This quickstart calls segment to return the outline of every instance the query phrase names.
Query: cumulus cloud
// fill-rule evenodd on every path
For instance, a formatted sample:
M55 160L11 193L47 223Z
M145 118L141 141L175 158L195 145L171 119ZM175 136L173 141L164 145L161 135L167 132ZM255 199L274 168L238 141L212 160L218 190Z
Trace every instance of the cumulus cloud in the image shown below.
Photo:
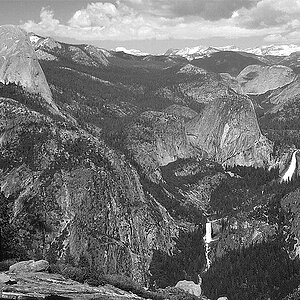
M248 10L244 9L240 9L238 16L235 18L239 25L250 28L263 28L279 26L287 24L295 20L299 20L300 16L300 0L262 0L254 7Z
M40 13L40 17L41 21L38 23L33 22L35 21L30 20L28 21L24 24L22 26L25 30L29 31L33 31L37 33L51 33L56 30L60 25L60 21L54 18L54 13L50 10L43 8Z
M46 35L71 38L79 40L131 40L154 39L200 39L214 37L234 38L252 36L264 37L267 42L275 39L296 41L300 26L300 0L178 0L109 0L86 4L85 8L75 11L70 19L65 24L55 18L53 11L43 8L40 14L40 22L35 22L30 20L21 25L25 30L35 32L42 35Z
M120 4L117 6L111 3L98 3L88 4L86 8L75 12L71 19L65 24L54 18L54 14L51 10L43 8L40 14L40 22L28 21L21 26L28 31L32 31L42 35L53 35L61 37L67 37L79 40L101 40L105 39L109 40L117 39L115 40L161 38L161 32L157 30L157 24L150 20L146 20L143 15L139 14L132 9L124 5Z
M233 19L238 26L254 30L261 29L266 29L270 32L264 38L265 42L280 43L300 43L300 37L299 33L300 29L300 0L262 0L254 7L248 10L244 9L239 10L237 15L235 15Z
M106 26L110 25L111 20L115 19L119 19L120 17L124 17L128 14L130 14L126 6L122 5L119 6L118 10L115 5L111 3L103 3L99 2L97 3L92 3L88 5L86 9L76 11L72 18L68 22L70 26L79 27L89 27Z

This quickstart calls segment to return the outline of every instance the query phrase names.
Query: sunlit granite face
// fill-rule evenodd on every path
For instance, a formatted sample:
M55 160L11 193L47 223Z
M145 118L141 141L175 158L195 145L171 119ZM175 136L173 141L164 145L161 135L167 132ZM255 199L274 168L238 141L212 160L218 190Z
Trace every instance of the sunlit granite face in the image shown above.
M0 82L5 83L3 84L14 83L20 85L27 91L34 94L39 94L45 101L47 106L51 109L52 113L59 114L58 108L53 101L51 92L43 71L39 63L35 52L26 33L23 30L16 26L10 25L0 26L0 45L2 46L0 50Z

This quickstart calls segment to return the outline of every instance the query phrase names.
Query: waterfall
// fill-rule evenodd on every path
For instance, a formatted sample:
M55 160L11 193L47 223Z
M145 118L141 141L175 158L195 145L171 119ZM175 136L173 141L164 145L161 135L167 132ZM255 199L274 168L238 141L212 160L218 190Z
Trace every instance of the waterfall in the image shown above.
M298 150L295 150L292 156L292 157L289 168L288 169L283 176L281 180L281 182L282 182L286 181L285 182L293 180L292 179L292 177L296 169L296 162L297 164L296 154Z
M210 250L209 245L207 242L205 245L205 252L206 262L206 266L205 271L206 271L210 268L211 264L210 257L209 259L209 254Z
M206 225L206 231L204 239L205 243L205 251L206 263L206 267L205 271L206 271L210 268L211 262L209 258L209 254L210 250L209 244L211 243L212 239L212 224L211 222L207 222Z
M206 233L205 237L206 243L210 243L212 240L212 226L211 222L207 222L209 223L206 223Z

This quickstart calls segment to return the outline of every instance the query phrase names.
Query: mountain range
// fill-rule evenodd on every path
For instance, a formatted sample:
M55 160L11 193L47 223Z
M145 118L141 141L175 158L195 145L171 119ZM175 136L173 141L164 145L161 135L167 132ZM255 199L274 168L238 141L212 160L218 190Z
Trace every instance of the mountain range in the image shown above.
M74 45L27 33L15 26L0 26L0 94L0 214L1 230L0 259L47 259L52 270L77 280L113 285L131 291L149 291L144 298L161 299L181 299L182 295L173 287L183 279L198 285L201 276L202 299L217 299L226 295L229 299L292 299L300 283L299 242L299 188L300 110L299 53L284 49L286 56L275 47L245 52L232 47L169 51L163 55L153 55L119 49L115 51L84 44ZM185 293L185 299L196 299Z
M282 44L283 45L267 45L259 47L249 48L243 49L232 45L228 46L219 47L209 46L204 46L188 47L181 49L175 49L171 48L166 51L163 55L170 56L181 56L191 60L204 57L209 56L213 53L224 51L228 51L243 52L249 53L261 56L288 56L293 53L300 51L300 46L294 44L290 44L286 45ZM145 53L139 50L131 49L127 49L123 47L119 47L115 49L118 52L122 52L134 55L139 55L144 56L149 55L149 53Z

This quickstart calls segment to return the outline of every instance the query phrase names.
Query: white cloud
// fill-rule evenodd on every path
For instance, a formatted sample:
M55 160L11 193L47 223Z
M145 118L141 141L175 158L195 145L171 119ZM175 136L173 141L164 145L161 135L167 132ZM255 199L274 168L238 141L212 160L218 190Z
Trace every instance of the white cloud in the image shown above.
M146 0L127 0L122 2L117 0L116 4L99 2L89 4L84 8L75 12L68 22L64 24L54 17L54 13L50 10L45 8L40 11L40 22L28 21L21 26L26 30L34 32L41 35L48 36L57 36L62 38L66 37L81 40L91 41L96 40L121 40L166 39L170 38L179 39L199 39L215 37L234 38L253 36L265 37L266 41L289 41L293 42L297 41L297 32L299 32L300 26L299 16L300 12L300 0L261 0L257 5L250 8L242 8L234 11L230 18L223 18L219 20L208 20L195 16L171 16L153 14L137 8L146 1L149 5L154 1ZM290 1L294 9L292 9L287 5L283 4ZM166 0L157 1L164 4Z
M99 2L95 3L88 4L87 8L80 10L76 11L72 18L69 20L68 24L73 27L87 27L108 26L112 20L116 20L122 16L126 16L127 13L129 13L124 6L120 6L119 11L114 4L110 3L103 3Z
M33 31L37 33L44 33L48 34L53 32L56 31L60 24L59 20L55 19L54 20L54 15L52 11L43 8L40 13L40 17L41 21L38 23L33 22L35 21L30 20L23 24L22 27L23 28L28 31Z
M280 26L284 27L300 19L300 0L261 0L257 5L248 10L242 8L237 15L233 19L241 26L249 28L270 28Z

